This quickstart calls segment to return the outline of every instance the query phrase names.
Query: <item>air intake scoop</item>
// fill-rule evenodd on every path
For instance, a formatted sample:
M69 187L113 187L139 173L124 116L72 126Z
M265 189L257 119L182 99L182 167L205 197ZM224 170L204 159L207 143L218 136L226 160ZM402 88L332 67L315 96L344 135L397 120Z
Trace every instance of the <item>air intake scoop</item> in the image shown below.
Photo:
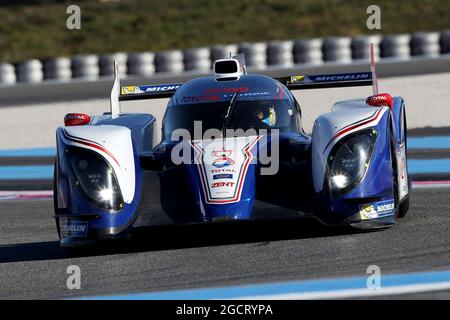
M216 60L214 63L213 68L216 80L219 81L231 81L238 80L241 75L246 75L245 58L243 54L238 55L225 59Z

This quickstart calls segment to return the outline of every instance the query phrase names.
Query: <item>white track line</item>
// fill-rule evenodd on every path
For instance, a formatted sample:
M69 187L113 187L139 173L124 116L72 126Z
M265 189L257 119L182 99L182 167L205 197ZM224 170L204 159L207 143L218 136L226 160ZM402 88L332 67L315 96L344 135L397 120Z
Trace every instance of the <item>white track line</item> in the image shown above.
M308 292L304 292L280 294L269 295L237 297L232 299L243 300L302 300L325 299L357 298L360 297L370 297L394 295L409 294L430 292L446 290L450 290L450 282L442 282L440 283L418 284L413 285L395 286L376 289L354 289L330 291Z

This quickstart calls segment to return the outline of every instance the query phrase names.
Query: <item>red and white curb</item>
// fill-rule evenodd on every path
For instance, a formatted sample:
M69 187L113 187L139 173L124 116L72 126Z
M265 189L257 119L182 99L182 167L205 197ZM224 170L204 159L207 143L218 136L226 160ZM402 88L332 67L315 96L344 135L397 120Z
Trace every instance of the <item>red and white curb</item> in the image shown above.
M45 199L49 199L53 197L53 191L0 191L0 201L3 200L30 200Z
M450 188L450 180L442 180L440 181L413 181L412 183L412 187L415 189L421 189L440 188Z

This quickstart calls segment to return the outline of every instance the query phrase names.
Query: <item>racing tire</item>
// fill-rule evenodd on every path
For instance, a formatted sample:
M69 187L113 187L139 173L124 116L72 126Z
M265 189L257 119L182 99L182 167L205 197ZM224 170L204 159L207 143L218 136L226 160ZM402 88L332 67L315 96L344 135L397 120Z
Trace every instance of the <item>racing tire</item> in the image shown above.
M404 200L400 202L397 218L402 218L406 216L408 212L410 204L410 198L411 182L409 174L408 175L408 193ZM405 151L406 163L408 158L407 151L407 128L405 112L403 114L403 127L405 131Z
M54 165L53 182L53 194L54 212L56 216L58 213L58 199L57 195L56 176L56 171L57 163L56 160ZM55 217L55 222L58 235L58 237L61 241L60 233L59 220L59 218Z
M409 194L400 204L397 217L400 218L402 218L406 216L408 212L409 208Z
M393 190L394 202L394 214L395 218L398 218L400 214L399 189L398 191L398 180L397 163L395 149L395 144L393 136L393 128L391 124L390 127L389 133L390 137L390 145L391 155L392 177Z

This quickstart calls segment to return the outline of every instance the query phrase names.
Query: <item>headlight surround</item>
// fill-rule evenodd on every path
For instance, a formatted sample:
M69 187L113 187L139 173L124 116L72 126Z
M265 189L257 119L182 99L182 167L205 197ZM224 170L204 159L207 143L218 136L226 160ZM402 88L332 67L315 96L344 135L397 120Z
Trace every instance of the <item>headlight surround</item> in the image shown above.
M92 205L101 209L112 211L117 211L123 208L124 204L122 195L114 172L112 168L104 158L97 153L89 150L75 147L66 149L70 166L74 175L74 180L75 188L79 188L84 194Z
M363 178L368 168L375 143L377 135L377 131L374 129L368 129L352 134L336 144L332 150L328 159L328 179L330 191L341 194L353 189Z

